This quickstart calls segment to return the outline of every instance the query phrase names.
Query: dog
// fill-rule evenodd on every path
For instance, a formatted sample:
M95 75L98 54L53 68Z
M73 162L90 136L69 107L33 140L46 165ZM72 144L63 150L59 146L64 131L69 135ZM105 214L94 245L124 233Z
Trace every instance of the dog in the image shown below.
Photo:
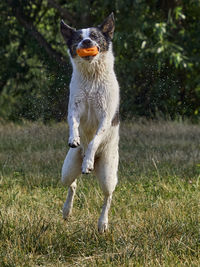
M114 70L114 58L112 50L112 40L115 26L113 13L111 13L100 26L94 27L79 30L69 27L62 19L61 24L61 31L68 48L68 53L72 64L73 70L70 85L70 92L68 108L69 140L69 144L70 148L64 161L62 169L62 183L69 187L66 201L63 208L63 218L66 219L72 213L73 201L76 189L76 178L81 174L89 174L93 169L98 179L104 195L104 202L101 214L98 223L98 231L103 234L108 228L108 214L111 204L112 194L115 189L118 180L117 176L119 156L118 154L119 132L119 85ZM90 48L94 46L98 48L98 54L94 56L90 56L80 57L77 53L77 49Z

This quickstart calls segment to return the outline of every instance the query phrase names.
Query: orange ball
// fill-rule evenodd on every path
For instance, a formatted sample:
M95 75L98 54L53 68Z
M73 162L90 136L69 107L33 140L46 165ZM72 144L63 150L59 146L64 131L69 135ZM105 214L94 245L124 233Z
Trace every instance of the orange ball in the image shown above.
M95 56L99 53L98 49L95 45L94 47L87 48L77 49L77 53L80 57Z

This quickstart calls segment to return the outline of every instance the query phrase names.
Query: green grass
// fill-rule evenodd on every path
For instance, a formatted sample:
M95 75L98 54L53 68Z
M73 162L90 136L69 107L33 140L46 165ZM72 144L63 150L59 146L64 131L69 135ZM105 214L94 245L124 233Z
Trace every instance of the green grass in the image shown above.
M200 187L200 127L186 123L166 122L145 122L121 123L119 182L113 197L112 206L110 212L110 225L109 232L103 235L99 235L97 229L97 223L103 200L103 196L94 175L82 176L79 180L73 213L69 221L63 221L61 211L67 192L60 182L60 174L63 160L68 149L67 144L67 127L65 123L46 125L39 123L24 123L20 125L9 123L0 123L0 266L167 266L199 266L199 235L200 215L199 211Z

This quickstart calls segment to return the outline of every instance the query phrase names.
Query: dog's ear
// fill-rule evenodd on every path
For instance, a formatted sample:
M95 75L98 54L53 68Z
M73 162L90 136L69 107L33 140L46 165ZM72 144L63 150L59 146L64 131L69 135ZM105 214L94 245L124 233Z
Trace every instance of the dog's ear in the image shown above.
M66 24L65 23L63 20L61 20L60 27L61 32L66 42L68 41L76 30L77 29L75 29L71 27Z
M113 11L104 21L99 27L103 34L108 35L112 40L113 36L115 27L114 19L114 16Z

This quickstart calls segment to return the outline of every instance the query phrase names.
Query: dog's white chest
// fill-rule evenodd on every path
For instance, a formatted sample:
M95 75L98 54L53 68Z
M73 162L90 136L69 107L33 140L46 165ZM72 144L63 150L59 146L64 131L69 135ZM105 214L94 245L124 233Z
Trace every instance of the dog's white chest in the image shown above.
M88 124L96 126L99 123L101 110L103 109L103 102L105 102L104 97L104 96L102 93L102 88L97 86L96 87L93 83L90 88L83 88L85 89L83 95L84 96L83 103L84 103L83 108L84 109L82 117L86 118Z

